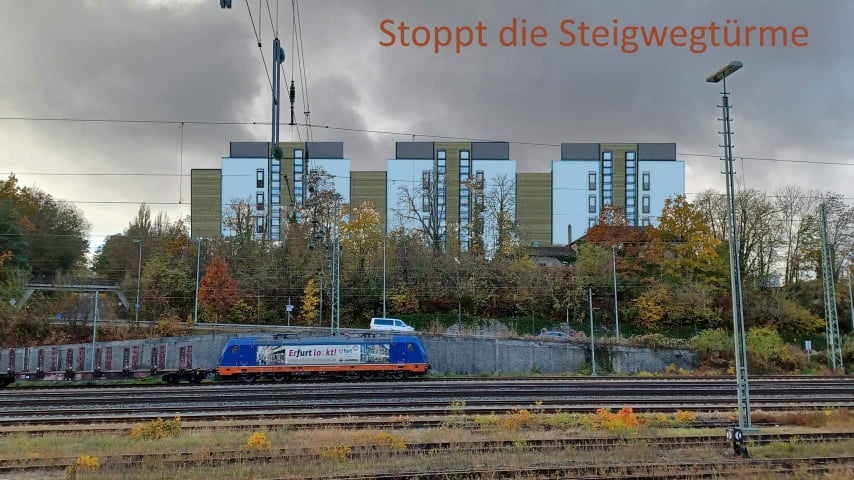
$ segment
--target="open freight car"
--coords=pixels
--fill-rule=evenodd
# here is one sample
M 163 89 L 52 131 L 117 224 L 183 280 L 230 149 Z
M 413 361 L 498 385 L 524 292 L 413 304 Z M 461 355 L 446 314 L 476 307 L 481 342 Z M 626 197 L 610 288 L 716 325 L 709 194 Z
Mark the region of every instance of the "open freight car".
M 383 377 L 399 379 L 425 374 L 429 368 L 425 351 L 419 339 L 413 336 L 399 336 L 381 337 L 367 336 L 353 337 L 341 336 L 319 337 L 283 337 L 275 336 L 263 338 L 237 338 L 229 340 L 222 351 L 217 372 L 221 378 L 241 381 L 247 383 L 266 377 L 279 382 L 297 378 L 331 376 L 369 380 Z

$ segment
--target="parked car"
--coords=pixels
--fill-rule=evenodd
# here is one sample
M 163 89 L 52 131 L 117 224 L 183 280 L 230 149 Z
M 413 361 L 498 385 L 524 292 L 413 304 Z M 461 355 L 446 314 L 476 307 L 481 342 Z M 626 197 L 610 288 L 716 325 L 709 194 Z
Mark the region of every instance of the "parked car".
M 395 331 L 412 332 L 416 330 L 399 319 L 389 318 L 372 318 L 370 324 L 370 330 L 387 331 Z
M 542 337 L 561 338 L 568 338 L 569 336 L 568 334 L 562 331 L 552 330 L 542 330 L 538 336 Z

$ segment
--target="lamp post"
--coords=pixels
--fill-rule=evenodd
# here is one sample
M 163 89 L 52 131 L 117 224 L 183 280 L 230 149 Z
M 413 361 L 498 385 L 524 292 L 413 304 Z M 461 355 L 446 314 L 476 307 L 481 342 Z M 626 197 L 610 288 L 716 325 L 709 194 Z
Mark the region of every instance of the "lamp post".
M 140 299 L 140 292 L 141 270 L 142 248 L 143 239 L 134 239 L 133 242 L 139 244 L 138 270 L 137 275 L 137 287 L 135 309 L 135 323 L 138 327 L 139 323 Z
M 738 423 L 740 429 L 752 429 L 750 407 L 746 349 L 739 252 L 739 243 L 735 211 L 735 177 L 733 169 L 733 165 L 729 95 L 726 89 L 726 78 L 741 68 L 743 64 L 738 61 L 732 61 L 707 78 L 705 82 L 714 83 L 722 82 L 722 114 L 724 145 L 724 153 L 728 214 L 728 230 L 729 252 L 732 299 L 733 331 L 735 352 L 736 376 L 738 407 Z
M 200 271 L 200 260 L 201 246 L 202 238 L 200 237 L 198 238 L 197 253 L 197 265 L 195 291 L 194 319 L 194 325 L 198 324 L 198 311 L 199 293 Z
M 594 339 L 593 307 L 592 302 L 592 289 L 588 289 L 589 307 L 590 329 L 591 355 L 591 362 L 592 366 L 591 371 L 591 376 L 596 376 L 595 348 Z
M 383 318 L 387 318 L 387 310 L 386 280 L 386 236 L 387 234 L 384 230 L 383 235 L 383 314 Z
M 462 328 L 461 315 L 461 299 L 460 276 L 460 261 L 458 257 L 454 257 L 456 265 L 456 285 L 458 297 L 458 324 L 459 328 Z
M 615 310 L 615 334 L 618 339 L 620 337 L 619 320 L 618 298 L 617 287 L 616 255 L 616 243 L 612 247 L 613 273 L 614 294 Z
M 852 332 L 854 332 L 854 296 L 852 296 L 852 283 L 851 279 L 852 269 L 852 265 L 851 263 L 854 258 L 854 254 L 850 254 L 846 257 L 848 261 L 848 267 L 847 271 L 849 295 L 849 305 L 851 317 L 851 324 Z

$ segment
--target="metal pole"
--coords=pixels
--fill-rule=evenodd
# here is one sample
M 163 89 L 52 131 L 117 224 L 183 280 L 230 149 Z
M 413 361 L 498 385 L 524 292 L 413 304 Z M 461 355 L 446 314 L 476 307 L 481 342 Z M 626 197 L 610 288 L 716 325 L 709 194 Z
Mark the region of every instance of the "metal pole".
M 617 338 L 620 338 L 619 319 L 618 299 L 617 286 L 616 256 L 616 245 L 612 245 L 613 272 L 614 293 L 615 311 L 615 333 Z
M 142 239 L 137 240 L 134 241 L 139 244 L 139 257 L 138 264 L 137 287 L 136 298 L 135 311 L 136 309 L 135 318 L 135 322 L 138 327 L 139 325 L 139 311 L 141 306 L 140 303 L 140 292 L 141 270 L 142 246 Z
M 195 294 L 194 317 L 194 325 L 198 323 L 198 304 L 199 300 L 198 296 L 199 292 L 200 272 L 200 263 L 201 243 L 202 239 L 201 236 L 198 240 L 197 253 L 197 270 L 196 275 Z
M 592 302 L 592 289 L 588 289 L 589 299 L 589 307 L 590 329 L 591 353 L 591 361 L 592 365 L 591 376 L 596 376 L 595 348 L 594 337 L 593 309 Z
M 98 300 L 99 294 L 96 290 L 95 293 L 95 309 L 93 321 L 93 329 L 92 352 L 92 365 L 91 369 L 94 373 L 95 370 L 96 344 L 96 339 L 97 323 L 99 315 L 99 304 Z
M 387 311 L 386 280 L 386 232 L 383 232 L 383 314 L 383 318 L 387 318 Z
M 729 239 L 729 252 L 732 296 L 733 330 L 735 353 L 738 406 L 739 428 L 752 428 L 750 408 L 745 335 L 739 250 L 740 251 L 737 227 L 735 200 L 735 177 L 732 152 L 730 108 L 725 78 L 723 78 L 722 107 L 724 130 L 725 171 L 727 192 Z
M 852 332 L 854 332 L 854 296 L 852 296 L 852 288 L 851 275 L 852 273 L 851 262 L 854 257 L 850 255 L 847 257 L 848 261 L 848 275 L 849 303 L 850 312 L 851 316 L 851 322 Z

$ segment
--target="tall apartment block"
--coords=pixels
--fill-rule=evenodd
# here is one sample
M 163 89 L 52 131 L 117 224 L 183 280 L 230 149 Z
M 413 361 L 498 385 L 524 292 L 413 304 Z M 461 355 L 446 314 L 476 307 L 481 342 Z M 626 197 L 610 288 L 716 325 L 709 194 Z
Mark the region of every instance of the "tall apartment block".
M 270 144 L 266 142 L 231 142 L 229 156 L 221 158 L 221 169 L 192 169 L 191 174 L 191 236 L 195 238 L 234 234 L 227 219 L 233 210 L 231 206 L 238 202 L 251 204 L 255 238 L 280 239 L 282 226 L 289 212 L 298 211 L 298 207 L 303 206 L 309 194 L 306 183 L 310 174 L 322 170 L 329 174 L 334 188 L 342 197 L 343 203 L 350 203 L 350 160 L 343 157 L 343 142 L 297 142 L 279 143 L 284 153 L 281 159 L 275 159 L 270 153 Z
M 191 175 L 191 234 L 194 238 L 234 234 L 227 221 L 231 204 L 241 201 L 251 204 L 255 238 L 281 239 L 281 227 L 293 213 L 299 222 L 299 208 L 311 197 L 305 180 L 314 172 L 322 170 L 331 175 L 332 187 L 342 196 L 342 203 L 357 207 L 369 200 L 380 214 L 384 229 L 421 228 L 425 223 L 434 229 L 443 245 L 454 239 L 464 251 L 471 248 L 476 238 L 483 242 L 482 247 L 488 255 L 495 247 L 496 224 L 491 203 L 503 195 L 523 240 L 533 246 L 566 245 L 582 236 L 597 220 L 603 206 L 610 205 L 623 209 L 631 225 L 655 225 L 666 198 L 684 194 L 685 175 L 684 162 L 676 160 L 675 143 L 562 143 L 560 159 L 552 162 L 550 173 L 517 173 L 516 161 L 510 158 L 509 142 L 396 142 L 394 158 L 386 161 L 386 171 L 351 171 L 351 161 L 344 158 L 342 142 L 293 142 L 280 144 L 285 154 L 280 161 L 271 157 L 269 142 L 231 142 L 229 155 L 221 160 L 221 169 L 193 169 Z
M 551 217 L 552 223 L 552 243 L 558 245 L 570 243 L 583 235 L 587 229 L 595 224 L 603 206 L 619 207 L 625 214 L 630 225 L 644 226 L 656 225 L 666 198 L 684 194 L 685 176 L 684 162 L 676 160 L 676 143 L 562 143 L 561 148 L 561 159 L 552 163 L 552 192 L 553 208 Z
M 458 236 L 459 246 L 464 252 L 470 248 L 473 238 L 482 238 L 484 251 L 489 252 L 494 249 L 495 220 L 485 213 L 486 203 L 497 194 L 497 190 L 503 186 L 513 190 L 510 200 L 515 199 L 516 164 L 509 156 L 509 142 L 397 142 L 395 158 L 387 161 L 386 200 L 386 216 L 389 228 L 417 228 L 423 223 L 436 230 L 443 244 L 447 244 L 449 232 Z M 515 204 L 510 213 L 515 218 Z M 449 230 L 449 224 L 457 227 Z

